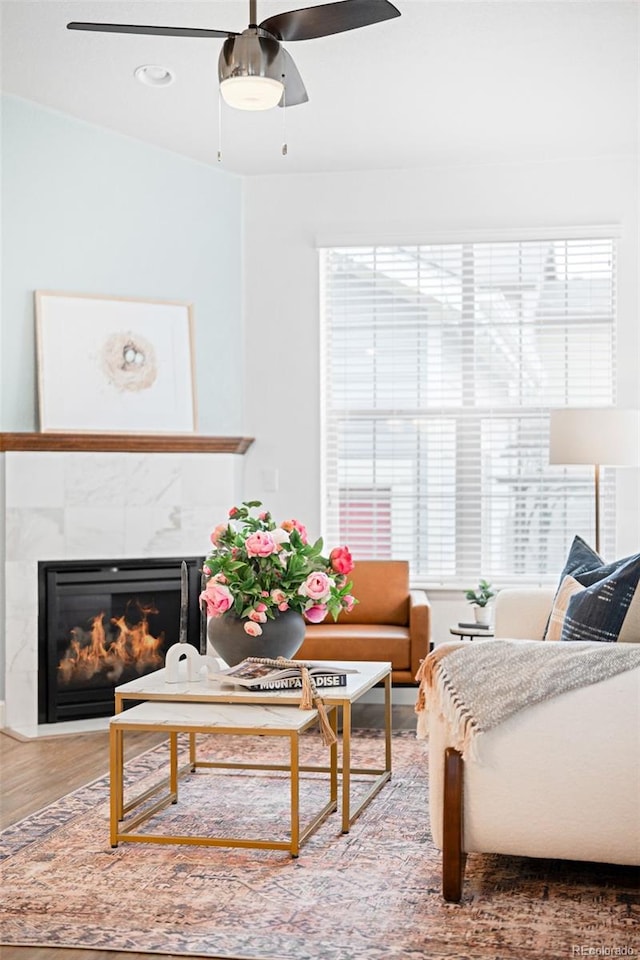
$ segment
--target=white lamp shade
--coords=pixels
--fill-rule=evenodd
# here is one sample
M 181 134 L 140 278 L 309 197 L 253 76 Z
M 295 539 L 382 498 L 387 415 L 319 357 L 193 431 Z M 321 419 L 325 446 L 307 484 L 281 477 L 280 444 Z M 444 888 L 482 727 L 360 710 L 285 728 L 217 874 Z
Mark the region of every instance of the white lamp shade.
M 623 466 L 637 466 L 640 461 L 640 410 L 609 408 L 573 408 L 552 410 L 550 416 L 550 444 L 549 463 L 554 464 L 581 464 Z

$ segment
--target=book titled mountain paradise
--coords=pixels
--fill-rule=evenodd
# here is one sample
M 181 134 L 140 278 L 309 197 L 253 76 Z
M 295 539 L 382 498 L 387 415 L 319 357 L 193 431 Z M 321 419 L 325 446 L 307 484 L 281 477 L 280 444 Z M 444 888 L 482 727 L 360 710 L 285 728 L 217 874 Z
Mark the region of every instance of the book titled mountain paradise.
M 257 691 L 293 690 L 302 688 L 302 679 L 301 670 L 296 667 L 285 667 L 281 668 L 249 660 L 245 660 L 237 665 L 209 674 L 210 679 L 215 679 L 226 684 L 239 685 Z M 317 688 L 333 688 L 346 686 L 348 674 L 356 674 L 358 669 L 332 666 L 326 663 L 303 661 L 300 666 L 307 666 Z

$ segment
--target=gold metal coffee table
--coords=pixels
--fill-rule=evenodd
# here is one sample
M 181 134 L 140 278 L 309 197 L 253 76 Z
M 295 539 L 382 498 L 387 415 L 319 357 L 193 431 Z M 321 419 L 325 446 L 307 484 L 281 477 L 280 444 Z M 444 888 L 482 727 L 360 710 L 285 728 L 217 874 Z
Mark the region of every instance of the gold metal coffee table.
M 299 735 L 318 722 L 318 710 L 300 710 L 290 706 L 266 706 L 241 704 L 166 702 L 144 702 L 113 717 L 110 722 L 110 841 L 113 848 L 121 841 L 166 844 L 189 844 L 286 850 L 295 858 L 299 855 L 300 846 L 337 807 L 337 744 L 329 745 L 329 799 L 302 829 L 300 822 L 300 764 Z M 263 839 L 250 837 L 197 835 L 181 835 L 140 832 L 139 827 L 168 805 L 178 802 L 179 775 L 177 738 L 179 733 L 188 733 L 193 740 L 196 734 L 275 737 L 289 739 L 289 764 L 252 764 L 241 762 L 207 762 L 199 766 L 248 770 L 279 770 L 288 772 L 290 783 L 290 830 L 288 839 Z M 167 732 L 169 739 L 169 776 L 125 803 L 124 780 L 124 736 L 127 731 Z M 334 730 L 336 713 L 333 708 L 328 716 Z
M 338 766 L 341 789 L 341 830 L 346 834 L 355 820 L 390 778 L 392 765 L 391 748 L 392 719 L 391 710 L 391 663 L 374 661 L 325 661 L 329 666 L 356 669 L 357 673 L 347 674 L 347 683 L 345 687 L 324 688 L 320 691 L 327 707 L 336 707 L 341 713 L 342 729 L 339 739 L 341 762 Z M 166 682 L 166 673 L 163 669 L 115 687 L 115 710 L 118 715 L 130 701 L 155 701 L 189 703 L 214 703 L 292 706 L 298 706 L 300 699 L 299 691 L 284 691 L 252 692 L 245 688 L 224 685 L 203 675 L 196 681 L 190 682 L 185 679 L 175 683 Z M 373 768 L 353 767 L 351 761 L 352 705 L 379 683 L 384 683 L 385 728 L 384 765 Z M 351 801 L 351 779 L 356 774 L 370 781 L 369 788 L 356 806 Z M 191 738 L 191 769 L 203 764 L 196 757 L 195 734 Z M 329 767 L 301 766 L 300 770 L 331 772 Z

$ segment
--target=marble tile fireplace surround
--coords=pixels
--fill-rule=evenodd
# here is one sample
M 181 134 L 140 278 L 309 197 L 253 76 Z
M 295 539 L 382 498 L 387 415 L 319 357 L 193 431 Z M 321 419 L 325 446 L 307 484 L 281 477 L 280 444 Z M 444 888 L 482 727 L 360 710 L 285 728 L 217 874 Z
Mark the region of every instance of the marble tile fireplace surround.
M 4 487 L 5 511 L 0 539 L 0 556 L 4 569 L 3 642 L 0 647 L 5 679 L 3 726 L 21 736 L 32 737 L 44 733 L 38 726 L 38 561 L 144 557 L 151 558 L 204 555 L 208 548 L 208 533 L 242 495 L 243 455 L 251 444 L 251 439 L 190 436 L 137 436 L 53 434 L 0 434 L 0 493 Z

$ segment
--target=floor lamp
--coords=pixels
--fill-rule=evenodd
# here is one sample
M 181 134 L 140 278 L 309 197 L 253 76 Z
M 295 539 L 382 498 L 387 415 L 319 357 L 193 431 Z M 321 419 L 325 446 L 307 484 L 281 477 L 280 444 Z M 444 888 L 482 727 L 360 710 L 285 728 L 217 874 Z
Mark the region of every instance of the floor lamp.
M 558 465 L 585 464 L 594 465 L 595 489 L 595 551 L 600 553 L 600 467 L 604 465 L 611 466 L 635 466 L 639 463 L 640 443 L 640 410 L 612 408 L 570 408 L 550 411 L 550 442 L 549 463 Z

